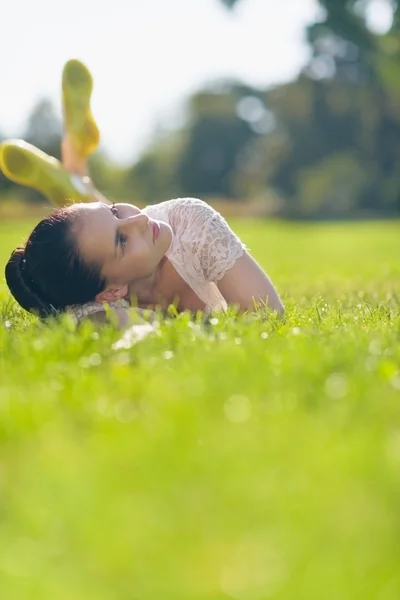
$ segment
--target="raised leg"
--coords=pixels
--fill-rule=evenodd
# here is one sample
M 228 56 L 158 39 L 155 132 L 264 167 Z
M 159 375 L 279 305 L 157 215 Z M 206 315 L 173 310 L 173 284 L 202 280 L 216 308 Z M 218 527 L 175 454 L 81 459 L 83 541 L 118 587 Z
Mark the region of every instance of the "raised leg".
M 97 148 L 99 144 L 100 138 L 99 130 L 92 114 L 91 109 L 91 97 L 93 89 L 93 80 L 90 72 L 86 66 L 81 62 L 75 59 L 67 62 L 63 70 L 62 79 L 62 99 L 65 133 L 74 152 L 75 156 L 84 159 L 93 153 Z
M 83 64 L 76 60 L 71 60 L 64 66 L 62 81 L 62 89 L 63 111 L 65 123 L 65 132 L 62 144 L 62 164 L 54 158 L 47 155 L 32 145 L 20 140 L 8 140 L 0 144 L 0 168 L 6 177 L 19 184 L 36 189 L 46 197 L 54 207 L 60 207 L 73 203 L 106 200 L 93 186 L 88 175 L 86 159 L 97 147 L 99 142 L 99 131 L 91 113 L 90 103 L 93 86 L 91 74 Z
M 74 203 L 93 201 L 93 191 L 87 181 L 79 175 L 74 175 L 67 171 L 57 159 L 49 156 L 34 146 L 21 140 L 8 140 L 0 144 L 0 168 L 6 177 L 19 184 L 35 189 L 45 196 L 54 207 L 62 207 Z
M 87 157 L 97 149 L 100 138 L 99 130 L 92 114 L 90 105 L 93 86 L 93 80 L 90 72 L 84 64 L 77 60 L 70 60 L 65 65 L 62 77 L 62 99 L 64 122 L 64 135 L 61 145 L 62 162 L 65 169 L 71 173 L 74 178 L 82 178 L 83 183 L 90 189 L 92 195 L 91 199 L 108 203 L 107 199 L 96 190 L 89 177 L 89 171 L 87 161 Z

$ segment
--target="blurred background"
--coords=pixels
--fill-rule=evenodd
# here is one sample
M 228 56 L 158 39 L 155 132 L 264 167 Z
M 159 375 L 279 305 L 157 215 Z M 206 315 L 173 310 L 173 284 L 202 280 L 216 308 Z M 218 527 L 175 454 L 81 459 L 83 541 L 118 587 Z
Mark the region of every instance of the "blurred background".
M 59 158 L 61 126 L 60 87 L 62 66 L 69 58 L 79 58 L 91 69 L 94 79 L 93 111 L 103 134 L 101 148 L 91 159 L 91 173 L 98 188 L 111 199 L 142 205 L 180 196 L 196 196 L 208 201 L 228 215 L 273 216 L 296 219 L 393 218 L 400 215 L 400 0 L 113 0 L 112 4 L 91 0 L 55 3 L 50 0 L 16 0 L 2 8 L 0 103 L 0 139 L 20 137 Z M 44 200 L 29 190 L 16 186 L 0 175 L 0 214 L 39 206 Z

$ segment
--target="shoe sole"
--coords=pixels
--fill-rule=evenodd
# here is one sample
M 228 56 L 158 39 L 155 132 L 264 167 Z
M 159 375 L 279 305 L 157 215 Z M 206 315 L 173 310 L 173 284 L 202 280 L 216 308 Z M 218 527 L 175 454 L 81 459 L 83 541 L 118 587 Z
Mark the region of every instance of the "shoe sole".
M 99 145 L 100 137 L 99 130 L 92 114 L 90 104 L 93 87 L 93 80 L 89 71 L 85 65 L 79 61 L 74 59 L 67 62 L 63 71 L 62 82 L 63 108 L 66 132 L 76 153 L 81 157 L 85 157 L 93 153 Z

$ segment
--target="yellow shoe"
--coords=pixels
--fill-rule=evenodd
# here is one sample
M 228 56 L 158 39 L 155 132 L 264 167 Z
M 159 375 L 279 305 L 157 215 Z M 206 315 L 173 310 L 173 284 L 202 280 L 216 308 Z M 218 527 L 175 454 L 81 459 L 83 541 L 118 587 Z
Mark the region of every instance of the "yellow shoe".
M 90 106 L 90 102 L 93 86 L 93 80 L 89 71 L 85 65 L 77 60 L 71 60 L 66 63 L 63 71 L 62 80 L 62 87 L 63 109 L 66 132 L 77 155 L 81 157 L 86 157 L 94 152 L 99 145 L 100 137 L 99 130 L 93 117 Z
M 93 197 L 90 189 L 82 178 L 66 171 L 58 160 L 47 155 L 32 145 L 20 140 L 9 140 L 0 144 L 0 168 L 6 177 L 19 184 L 36 189 L 46 197 L 55 207 L 62 207 L 72 203 L 93 201 Z

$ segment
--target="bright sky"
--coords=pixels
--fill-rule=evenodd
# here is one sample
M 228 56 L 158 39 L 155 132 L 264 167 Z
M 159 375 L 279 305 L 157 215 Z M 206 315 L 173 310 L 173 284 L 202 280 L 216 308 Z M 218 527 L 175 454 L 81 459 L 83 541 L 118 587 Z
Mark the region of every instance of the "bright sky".
M 63 64 L 70 58 L 80 58 L 91 69 L 95 82 L 93 110 L 101 129 L 103 146 L 117 161 L 129 161 L 136 157 L 149 141 L 157 124 L 178 115 L 186 97 L 205 83 L 221 77 L 235 77 L 252 84 L 264 86 L 292 79 L 310 56 L 304 35 L 304 27 L 312 21 L 317 12 L 317 0 L 245 0 L 230 14 L 215 0 L 98 0 L 15 0 L 6 2 L 2 9 L 0 45 L 0 130 L 8 136 L 21 135 L 25 121 L 36 100 L 44 96 L 50 97 L 60 112 L 59 87 Z

